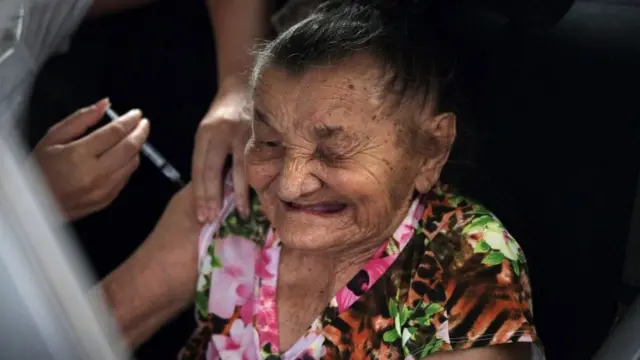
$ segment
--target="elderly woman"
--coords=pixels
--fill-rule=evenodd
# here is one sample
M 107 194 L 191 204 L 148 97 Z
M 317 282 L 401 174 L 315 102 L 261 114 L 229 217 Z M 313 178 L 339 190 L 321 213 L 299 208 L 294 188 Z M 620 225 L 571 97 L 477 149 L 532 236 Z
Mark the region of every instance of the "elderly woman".
M 246 168 L 250 186 L 255 190 L 249 215 L 241 218 L 235 207 L 231 179 L 227 184 L 225 205 L 218 220 L 201 230 L 195 303 L 198 328 L 181 353 L 180 359 L 529 359 L 541 350 L 532 319 L 531 294 L 525 258 L 520 247 L 492 213 L 438 181 L 456 136 L 456 116 L 452 111 L 450 63 L 440 42 L 436 18 L 424 15 L 437 9 L 403 11 L 339 0 L 325 5 L 273 41 L 260 53 L 253 75 L 254 120 L 246 151 Z M 145 247 L 169 254 L 170 264 L 143 254 L 144 248 L 104 282 L 103 288 L 127 339 L 134 346 L 187 301 L 189 287 L 195 285 L 195 266 L 181 264 L 179 259 L 193 259 L 193 245 L 180 246 L 170 239 L 181 234 L 169 231 L 162 219 L 154 239 Z M 189 202 L 189 188 L 170 205 L 164 218 L 174 217 L 181 204 Z M 152 276 L 153 261 L 164 276 Z M 133 272 L 141 275 L 137 281 L 123 279 Z M 185 236 L 194 233 L 192 225 L 184 227 Z

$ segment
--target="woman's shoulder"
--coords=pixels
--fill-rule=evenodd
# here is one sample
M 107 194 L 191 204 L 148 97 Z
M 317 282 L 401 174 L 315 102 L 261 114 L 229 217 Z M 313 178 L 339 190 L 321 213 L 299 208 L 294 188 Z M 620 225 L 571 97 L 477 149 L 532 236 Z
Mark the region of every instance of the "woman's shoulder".
M 234 192 L 229 192 L 225 197 L 223 209 L 216 223 L 215 230 L 209 235 L 213 238 L 219 238 L 238 237 L 245 238 L 258 245 L 263 245 L 270 225 L 269 222 L 260 209 L 260 203 L 258 197 L 252 190 L 250 196 L 250 211 L 248 217 L 243 218 L 238 211 L 233 200 Z
M 521 248 L 495 215 L 479 203 L 458 193 L 447 186 L 439 185 L 421 198 L 417 226 L 411 243 L 396 269 L 409 276 L 399 286 L 398 293 L 406 294 L 399 300 L 422 315 L 425 310 L 430 316 L 429 322 L 433 327 L 424 328 L 439 335 L 428 346 L 425 355 L 435 352 L 463 349 L 504 343 L 537 342 L 533 320 L 530 286 L 526 261 Z M 426 346 L 422 342 L 407 345 L 411 350 Z
M 514 238 L 495 214 L 480 203 L 459 193 L 447 185 L 438 185 L 425 195 L 421 202 L 424 207 L 423 215 L 419 223 L 427 244 L 432 244 L 433 249 L 442 251 L 446 248 L 455 253 L 455 257 L 459 259 L 466 259 L 474 257 L 482 257 L 482 263 L 488 265 L 496 265 L 505 260 L 512 264 L 516 273 L 520 271 L 520 265 L 524 265 L 525 259 L 522 249 Z
M 220 214 L 214 222 L 204 226 L 200 235 L 198 250 L 199 273 L 196 291 L 196 312 L 198 321 L 206 323 L 210 321 L 210 313 L 215 314 L 222 318 L 229 319 L 234 309 L 231 299 L 236 299 L 219 292 L 213 292 L 212 288 L 229 287 L 224 278 L 213 276 L 220 273 L 219 269 L 232 268 L 236 281 L 249 281 L 255 271 L 255 266 L 260 248 L 264 245 L 269 231 L 269 222 L 260 210 L 260 205 L 256 194 L 252 193 L 250 199 L 250 215 L 245 218 L 241 217 L 235 206 L 234 194 L 228 181 L 225 187 L 223 206 Z

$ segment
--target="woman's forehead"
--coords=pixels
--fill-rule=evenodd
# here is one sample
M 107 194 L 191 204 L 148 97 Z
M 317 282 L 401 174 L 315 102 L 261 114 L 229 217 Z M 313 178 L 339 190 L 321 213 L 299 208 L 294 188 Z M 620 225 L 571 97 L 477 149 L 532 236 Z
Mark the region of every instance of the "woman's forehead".
M 327 120 L 326 118 L 364 116 L 377 117 L 383 103 L 383 89 L 380 74 L 376 67 L 370 66 L 366 68 L 350 66 L 343 64 L 339 66 L 316 67 L 308 70 L 301 74 L 293 74 L 281 68 L 274 66 L 265 70 L 257 84 L 255 91 L 255 105 L 258 110 L 272 115 L 270 116 L 303 118 L 310 122 Z

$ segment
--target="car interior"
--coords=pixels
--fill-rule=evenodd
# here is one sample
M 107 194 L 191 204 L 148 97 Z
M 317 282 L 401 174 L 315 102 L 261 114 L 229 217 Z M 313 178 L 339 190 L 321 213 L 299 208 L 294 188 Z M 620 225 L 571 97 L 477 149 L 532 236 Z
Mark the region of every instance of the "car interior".
M 640 359 L 640 131 L 640 2 L 636 0 L 538 0 L 469 2 L 472 6 L 451 23 L 460 29 L 473 22 L 473 35 L 467 31 L 459 49 L 468 55 L 460 65 L 465 93 L 463 112 L 470 114 L 470 141 L 478 142 L 478 153 L 462 166 L 473 169 L 472 194 L 493 210 L 523 247 L 530 267 L 536 325 L 548 359 L 602 359 L 623 360 Z M 52 60 L 36 86 L 31 106 L 32 115 L 48 108 L 53 120 L 68 112 L 52 105 L 46 91 L 47 78 L 64 79 L 79 100 L 89 103 L 117 80 L 103 74 L 102 83 L 84 86 L 87 73 L 114 69 L 106 64 L 107 55 L 99 44 L 114 43 L 105 32 L 94 38 L 96 22 L 82 26 L 69 53 Z M 148 203 L 129 205 L 144 198 L 134 192 L 157 180 L 161 177 L 143 164 L 142 173 L 132 180 L 132 189 L 121 194 L 130 201 L 117 200 L 114 209 L 73 226 L 97 273 L 102 276 L 126 257 L 138 244 L 96 243 L 94 233 L 116 231 L 104 228 L 117 219 L 144 212 L 149 217 L 146 226 L 123 222 L 122 227 L 131 226 L 135 236 L 142 240 L 169 198 L 147 194 Z M 196 73 L 206 67 L 199 62 L 185 70 L 185 78 L 198 79 L 199 85 L 184 90 L 181 98 L 161 102 L 177 115 L 183 110 L 189 122 L 176 131 L 154 124 L 160 134 L 150 138 L 184 174 L 188 174 L 192 135 L 214 91 Z M 170 338 L 185 339 L 189 333 L 191 311 L 169 326 L 138 353 L 138 358 L 174 358 L 166 355 Z M 93 69 L 74 68 L 80 49 L 102 51 Z M 137 25 L 145 17 L 161 22 L 158 8 L 120 18 Z M 31 118 L 30 145 L 51 123 Z M 172 33 L 154 46 L 172 48 L 182 37 Z M 123 109 L 133 103 L 134 93 L 111 97 Z M 183 22 L 200 31 L 208 31 L 205 17 Z M 153 73 L 142 79 L 163 78 L 155 83 L 178 81 L 170 75 Z M 151 119 L 174 121 L 149 104 Z M 102 21 L 115 33 L 123 34 L 113 18 Z M 177 1 L 161 1 L 168 10 L 175 13 Z M 174 105 L 199 99 L 194 107 Z M 170 185 L 162 185 L 164 193 L 171 193 Z M 127 60 L 142 63 L 148 59 L 131 58 Z M 144 98 L 150 104 L 159 99 Z M 212 59 L 212 53 L 201 58 Z
M 549 359 L 590 359 L 611 331 L 619 309 L 630 305 L 638 293 L 639 279 L 640 240 L 637 228 L 639 219 L 632 217 L 638 184 L 640 112 L 636 100 L 640 71 L 640 2 L 620 0 L 577 0 L 555 25 L 542 28 L 512 27 L 495 42 L 476 46 L 485 78 L 476 80 L 477 84 L 492 82 L 488 93 L 485 86 L 470 98 L 479 99 L 472 110 L 482 124 L 482 154 L 479 166 L 488 172 L 492 189 L 500 189 L 482 198 L 496 212 L 523 246 L 530 265 L 536 323 Z M 640 340 L 635 334 L 635 341 L 622 342 L 635 349 L 636 359 Z M 602 359 L 632 359 L 606 352 Z M 628 311 L 637 329 L 639 314 Z

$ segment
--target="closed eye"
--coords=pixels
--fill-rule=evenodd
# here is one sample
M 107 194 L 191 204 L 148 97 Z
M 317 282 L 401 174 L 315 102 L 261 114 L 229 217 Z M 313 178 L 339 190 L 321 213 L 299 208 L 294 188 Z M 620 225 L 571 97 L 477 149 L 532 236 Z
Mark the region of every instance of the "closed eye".
M 346 160 L 348 157 L 343 153 L 336 153 L 338 152 L 329 151 L 325 149 L 318 149 L 314 154 L 314 159 L 323 161 L 328 164 L 333 164 Z
M 323 144 L 319 146 L 318 151 L 322 157 L 336 161 L 340 160 L 344 160 L 350 157 L 353 153 L 355 149 L 355 143 L 350 141 L 339 140 L 336 140 Z
M 280 142 L 276 141 L 261 141 L 261 145 L 262 144 L 268 147 L 274 148 L 280 146 Z

